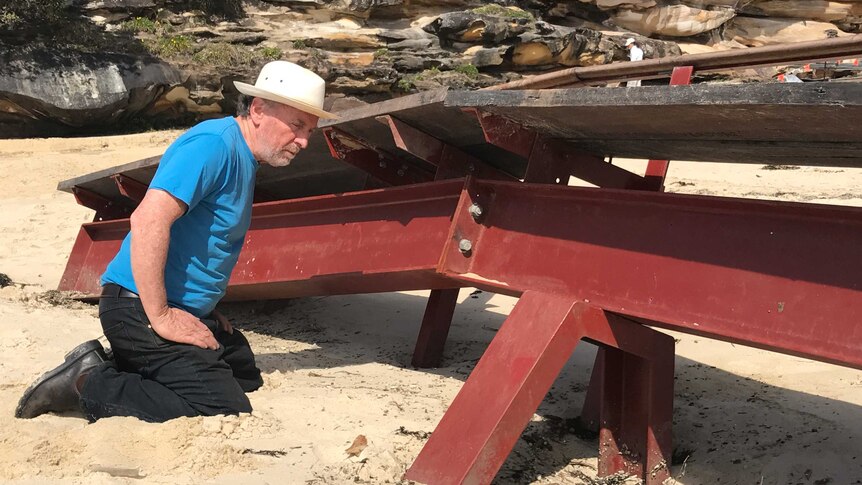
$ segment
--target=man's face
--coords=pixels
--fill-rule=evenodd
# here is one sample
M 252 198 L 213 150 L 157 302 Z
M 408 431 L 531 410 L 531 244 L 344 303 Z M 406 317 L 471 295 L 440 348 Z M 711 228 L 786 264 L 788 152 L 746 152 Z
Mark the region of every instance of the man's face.
M 264 115 L 261 121 L 258 138 L 260 145 L 259 161 L 276 167 L 287 166 L 301 149 L 306 148 L 311 134 L 318 124 L 318 117 L 286 105 L 268 101 L 264 103 L 263 110 Z

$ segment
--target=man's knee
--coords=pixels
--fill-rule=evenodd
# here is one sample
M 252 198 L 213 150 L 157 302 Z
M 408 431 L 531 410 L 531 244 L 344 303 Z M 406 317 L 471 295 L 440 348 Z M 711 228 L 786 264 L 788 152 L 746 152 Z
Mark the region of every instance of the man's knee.
M 206 403 L 188 403 L 199 412 L 201 416 L 232 415 L 236 415 L 242 413 L 250 413 L 252 409 L 251 403 L 246 395 L 243 393 L 240 395 L 229 398 L 225 398 Z

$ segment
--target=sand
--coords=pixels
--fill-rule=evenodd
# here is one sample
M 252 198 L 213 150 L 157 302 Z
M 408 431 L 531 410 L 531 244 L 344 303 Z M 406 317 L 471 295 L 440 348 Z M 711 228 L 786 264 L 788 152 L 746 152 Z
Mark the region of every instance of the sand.
M 73 197 L 55 190 L 58 181 L 161 153 L 178 132 L 159 132 L 128 136 L 70 139 L 0 140 L 0 270 L 16 283 L 0 290 L 0 462 L 0 481 L 7 483 L 325 484 L 356 483 L 398 483 L 515 303 L 513 298 L 462 289 L 441 369 L 415 370 L 409 364 L 428 292 L 329 297 L 228 305 L 224 312 L 248 335 L 264 373 L 265 385 L 250 396 L 255 412 L 246 416 L 177 419 L 163 424 L 147 424 L 131 418 L 109 418 L 90 425 L 80 417 L 46 415 L 29 421 L 12 418 L 19 396 L 34 378 L 60 362 L 68 348 L 101 334 L 96 308 L 45 293 L 57 286 L 80 224 L 92 219 L 92 212 L 75 204 Z M 674 332 L 678 340 L 674 430 L 676 463 L 671 470 L 677 482 L 685 484 L 862 484 L 862 372 Z M 578 416 L 588 382 L 594 347 L 580 345 L 496 479 L 500 483 L 578 484 L 594 483 L 597 443 L 568 432 L 557 419 Z M 764 171 L 760 165 L 738 166 L 673 162 L 667 187 L 672 191 L 724 196 L 740 196 L 862 206 L 862 170 L 809 168 Z M 369 444 L 355 457 L 345 452 L 360 434 Z

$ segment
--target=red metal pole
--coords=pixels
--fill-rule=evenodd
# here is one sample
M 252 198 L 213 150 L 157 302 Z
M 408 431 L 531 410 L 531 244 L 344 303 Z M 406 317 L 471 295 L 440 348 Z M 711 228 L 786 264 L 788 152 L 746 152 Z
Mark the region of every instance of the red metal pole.
M 649 160 L 645 175 L 645 182 L 644 186 L 645 190 L 664 191 L 664 184 L 669 166 L 669 160 Z M 674 68 L 670 81 L 670 85 L 689 85 L 693 72 L 693 66 L 680 66 Z

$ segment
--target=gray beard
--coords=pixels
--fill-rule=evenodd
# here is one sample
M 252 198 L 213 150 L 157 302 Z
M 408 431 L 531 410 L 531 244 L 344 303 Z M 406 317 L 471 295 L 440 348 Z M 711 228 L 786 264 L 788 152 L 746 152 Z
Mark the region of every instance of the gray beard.
M 290 157 L 289 152 L 276 149 L 272 147 L 268 147 L 266 151 L 261 158 L 266 163 L 275 167 L 283 167 L 289 165 L 292 160 Z

